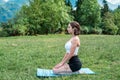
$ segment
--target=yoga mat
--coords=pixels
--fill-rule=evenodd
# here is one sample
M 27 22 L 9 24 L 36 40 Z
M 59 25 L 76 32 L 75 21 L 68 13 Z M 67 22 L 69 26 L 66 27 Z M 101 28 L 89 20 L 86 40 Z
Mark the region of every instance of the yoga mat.
M 68 76 L 74 74 L 94 74 L 96 73 L 91 70 L 92 69 L 86 68 L 81 68 L 79 71 L 70 73 L 66 73 L 58 74 L 54 74 L 52 70 L 50 69 L 45 69 L 37 68 L 37 77 L 49 77 L 62 76 Z

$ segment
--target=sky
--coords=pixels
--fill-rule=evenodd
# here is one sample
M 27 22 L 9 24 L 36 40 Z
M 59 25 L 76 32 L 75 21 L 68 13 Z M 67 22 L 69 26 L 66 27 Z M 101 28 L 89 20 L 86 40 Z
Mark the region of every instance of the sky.
M 105 0 L 108 2 L 112 4 L 120 4 L 120 0 Z
M 118 6 L 119 4 L 120 6 L 120 0 L 106 0 L 108 4 L 109 7 L 111 7 L 109 8 L 113 10 L 117 8 Z M 102 6 L 103 6 L 102 2 L 104 1 L 102 0 L 98 0 L 98 3 Z

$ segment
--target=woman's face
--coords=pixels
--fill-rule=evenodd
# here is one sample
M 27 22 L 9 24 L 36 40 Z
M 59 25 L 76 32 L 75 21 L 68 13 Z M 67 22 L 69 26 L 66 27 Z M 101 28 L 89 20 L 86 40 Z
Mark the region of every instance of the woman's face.
M 67 28 L 68 33 L 70 33 L 70 35 L 73 31 L 73 30 L 70 24 L 69 24 Z

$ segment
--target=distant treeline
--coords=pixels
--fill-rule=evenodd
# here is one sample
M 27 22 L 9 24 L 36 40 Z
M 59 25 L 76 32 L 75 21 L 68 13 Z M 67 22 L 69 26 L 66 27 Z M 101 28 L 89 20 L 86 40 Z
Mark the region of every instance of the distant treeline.
M 0 23 L 0 36 L 11 36 L 28 35 L 47 34 L 63 33 L 67 33 L 66 30 L 66 28 L 69 22 L 72 21 L 77 21 L 80 23 L 81 27 L 81 34 L 104 34 L 115 35 L 120 34 L 120 6 L 118 6 L 118 8 L 113 11 L 109 9 L 107 2 L 104 0 L 103 0 L 103 4 L 104 6 L 102 7 L 101 8 L 97 1 L 98 0 L 78 0 L 76 4 L 76 10 L 73 10 L 71 5 L 70 0 L 29 0 L 29 5 L 23 5 L 23 6 L 20 11 L 17 12 L 15 18 L 12 19 L 5 23 Z

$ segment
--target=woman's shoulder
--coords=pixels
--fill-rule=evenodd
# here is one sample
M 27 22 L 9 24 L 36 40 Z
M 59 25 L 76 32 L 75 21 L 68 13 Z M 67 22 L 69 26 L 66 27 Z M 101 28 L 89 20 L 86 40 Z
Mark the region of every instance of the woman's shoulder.
M 76 36 L 72 39 L 75 40 L 79 40 L 79 38 L 80 37 Z
M 73 37 L 72 41 L 74 42 L 75 41 L 80 41 L 79 37 L 78 36 L 74 36 L 76 37 Z

